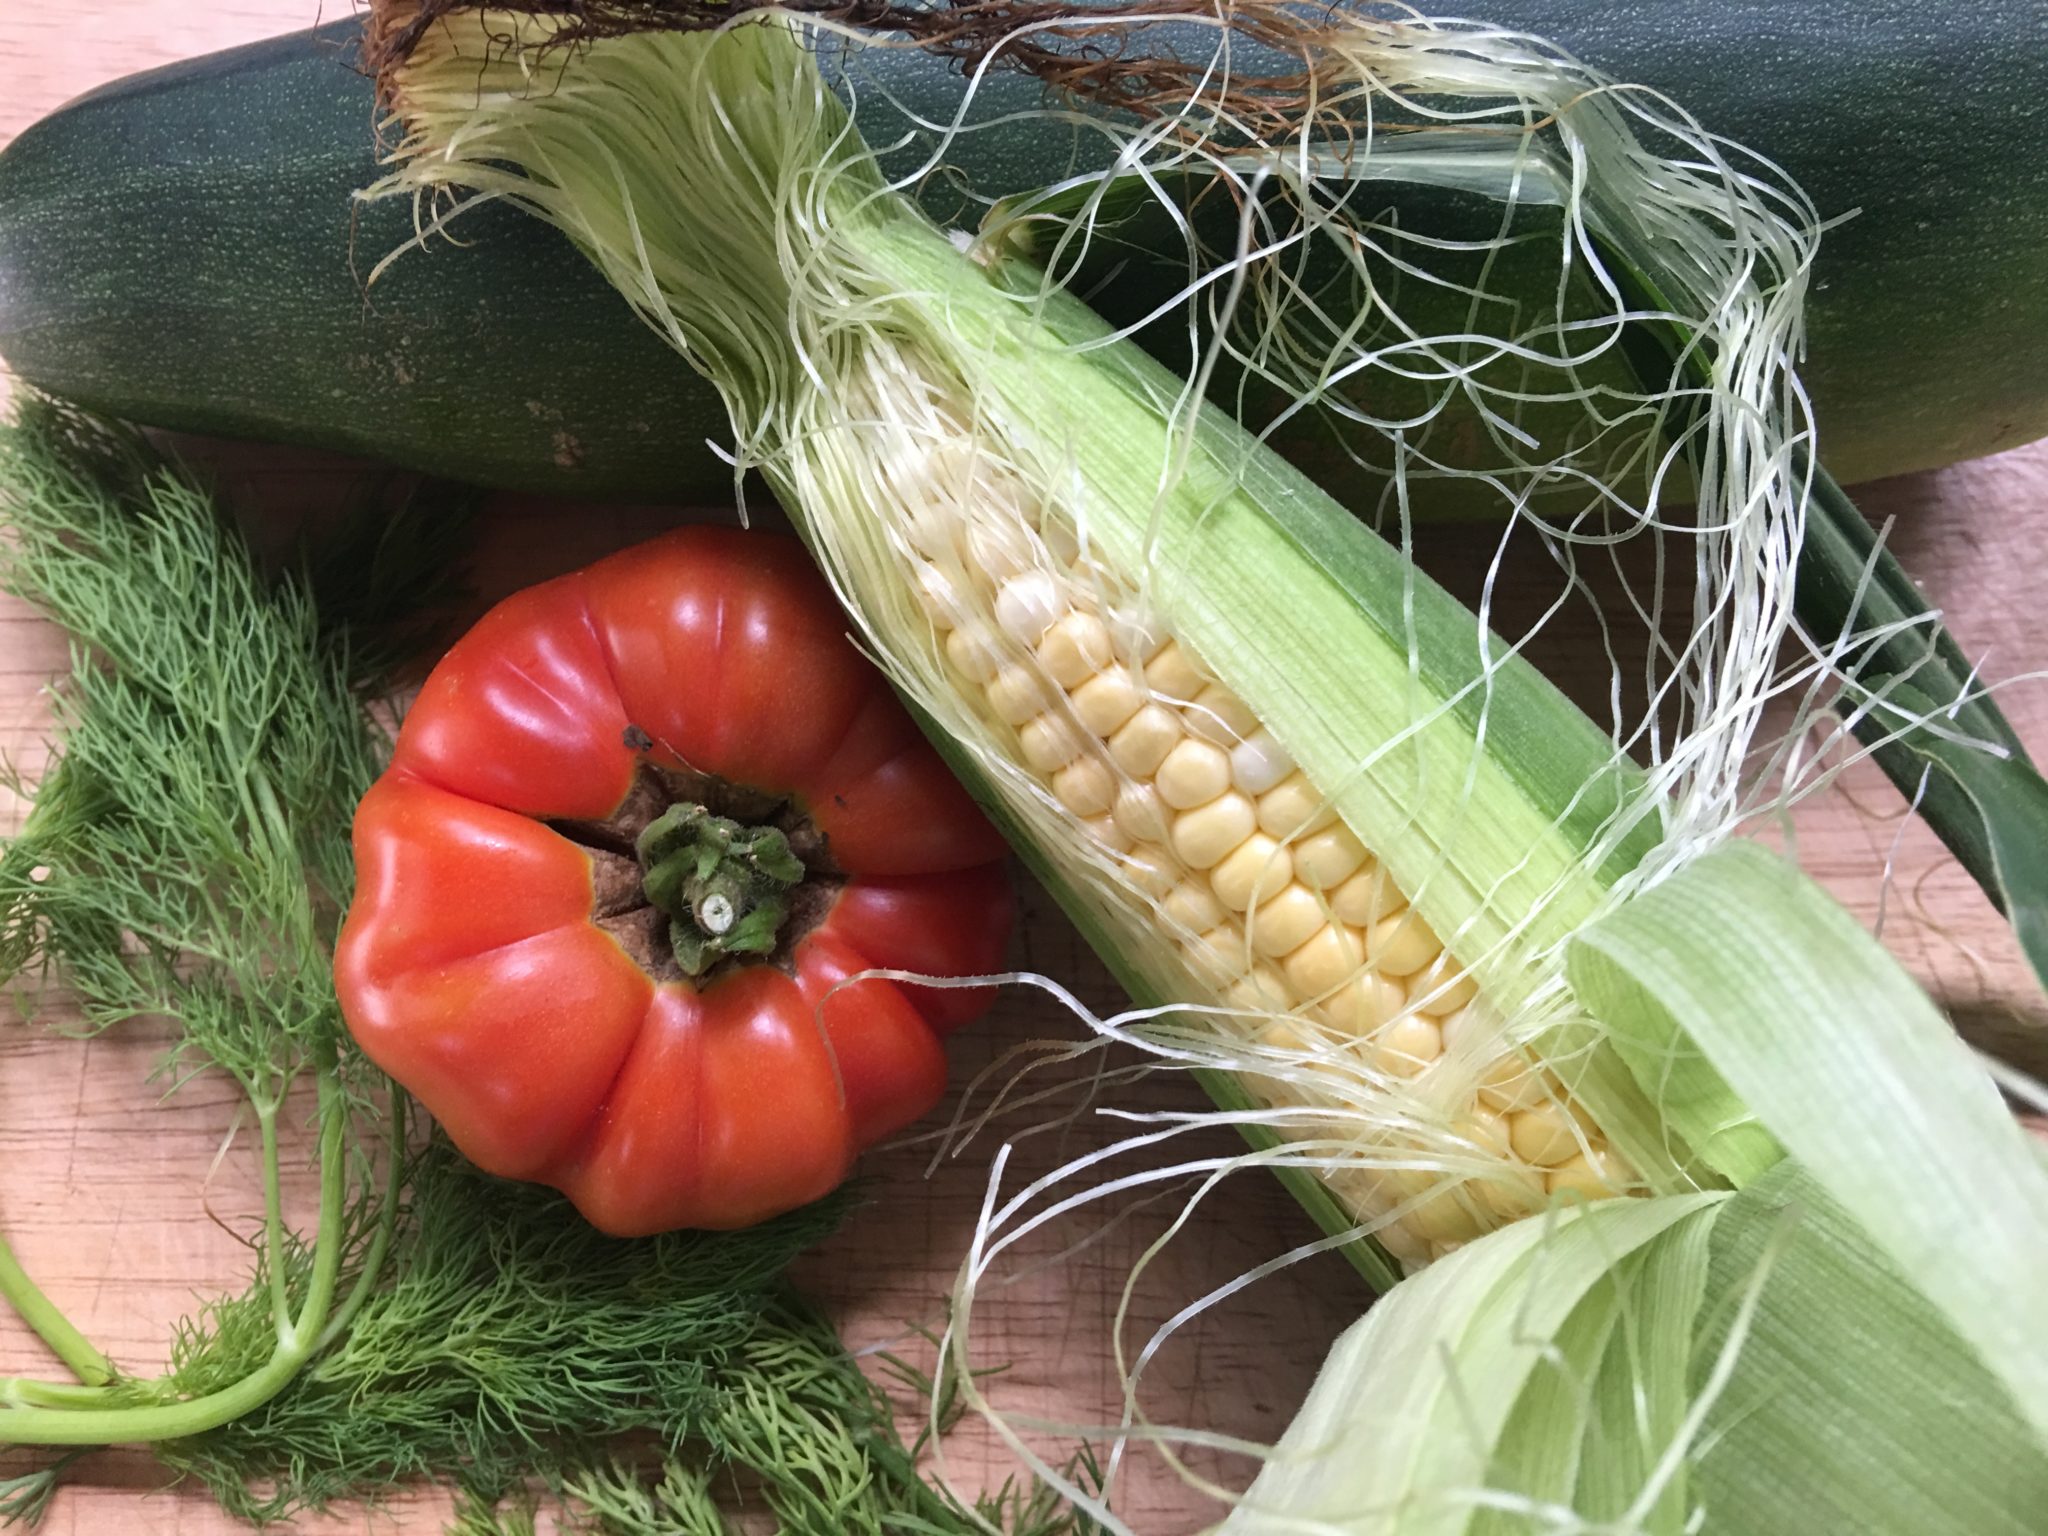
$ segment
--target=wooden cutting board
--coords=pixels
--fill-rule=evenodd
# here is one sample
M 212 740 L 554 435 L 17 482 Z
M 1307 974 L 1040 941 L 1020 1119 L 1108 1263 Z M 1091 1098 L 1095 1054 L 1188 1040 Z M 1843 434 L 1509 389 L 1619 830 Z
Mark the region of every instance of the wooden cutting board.
M 257 1206 L 253 1153 L 230 1086 L 202 1078 L 165 1102 L 149 1081 L 166 1037 L 145 1027 L 81 1042 L 17 1023 L 0 1004 L 0 1220 L 26 1266 L 87 1333 L 124 1366 L 143 1371 L 163 1362 L 171 1324 L 205 1294 L 243 1285 Z M 978 1075 L 1033 1043 L 1082 1040 L 1079 1024 L 1035 993 L 1014 992 L 960 1044 L 953 1101 L 921 1136 L 867 1160 L 875 1200 L 802 1271 L 855 1347 L 920 1351 L 913 1329 L 936 1324 L 981 1209 L 992 1151 L 1025 1125 L 1073 1111 L 1063 1128 L 1023 1140 L 1006 1186 L 1120 1135 L 1122 1126 L 1088 1108 L 1078 1091 L 985 1131 L 955 1155 L 935 1160 L 947 1114 Z M 2039 1040 L 2043 1006 L 1998 917 L 1866 764 L 1794 817 L 1802 861 L 1871 923 L 1973 1034 Z M 1898 518 L 1893 544 L 1991 677 L 2019 677 L 2048 667 L 2038 588 L 2048 569 L 2048 447 L 1862 489 L 1860 503 L 1876 518 Z M 1160 1205 L 1100 1210 L 1026 1244 L 977 1315 L 978 1363 L 1010 1367 L 991 1389 L 1005 1409 L 1079 1427 L 1114 1421 L 1120 1402 L 1111 1321 L 1138 1259 L 1187 1192 Z M 1328 1344 L 1366 1300 L 1344 1264 L 1327 1256 L 1296 1265 L 1182 1327 L 1147 1373 L 1141 1403 L 1151 1420 L 1269 1441 L 1287 1424 Z M 64 6 L 0 8 L 0 143 L 72 94 L 140 68 L 315 22 L 314 0 L 248 0 L 198 7 L 167 0 L 69 0 Z M 1246 1174 L 1208 1195 L 1183 1232 L 1139 1278 L 1122 1340 L 1131 1352 L 1182 1305 L 1316 1234 L 1271 1180 Z M 478 564 L 481 595 L 492 597 L 706 510 L 547 507 L 503 497 L 486 518 Z M 44 1529 L 56 1536 L 210 1536 L 236 1528 L 196 1489 L 169 1489 L 145 1453 L 109 1451 L 80 1461 Z M 34 775 L 48 718 L 45 684 L 67 664 L 64 637 L 18 603 L 0 598 L 0 755 Z M 301 453 L 201 444 L 242 500 L 283 509 L 329 494 L 360 466 Z M 1117 990 L 1046 898 L 1028 888 L 1016 964 L 1052 976 L 1101 1013 L 1117 1007 Z M 1194 1530 L 1218 1511 L 1152 1456 L 1134 1454 L 1115 1495 L 1120 1514 L 1145 1533 Z M 1485 531 L 1429 530 L 1419 553 L 1457 591 L 1477 591 L 1494 541 Z M 1001 1478 L 1012 1459 L 971 1421 L 946 1443 L 946 1471 L 968 1490 Z M 375 1517 L 352 1510 L 306 1529 L 437 1531 L 447 1506 L 432 1494 L 400 1498 Z M 1202 1103 L 1192 1084 L 1163 1075 L 1104 1096 L 1119 1108 L 1190 1109 Z M 2035 754 L 2048 756 L 2048 689 L 2020 682 L 2001 699 Z M 14 1319 L 0 1316 L 0 1375 L 53 1367 Z M 1503 595 L 1508 610 L 1536 605 L 1547 587 L 1510 569 Z M 1252 1468 L 1244 1458 L 1208 1457 L 1198 1467 L 1240 1484 Z M 1547 636 L 1551 664 L 1570 669 L 1572 630 Z M 17 825 L 23 807 L 0 791 L 0 832 Z M 36 1463 L 27 1454 L 0 1452 L 0 1478 Z M 44 1022 L 65 1022 L 56 998 Z

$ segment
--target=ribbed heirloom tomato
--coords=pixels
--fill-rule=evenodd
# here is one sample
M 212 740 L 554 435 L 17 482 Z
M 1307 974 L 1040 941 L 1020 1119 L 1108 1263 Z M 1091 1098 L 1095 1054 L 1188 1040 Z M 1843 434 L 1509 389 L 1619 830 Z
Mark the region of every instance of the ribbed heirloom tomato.
M 999 966 L 1012 907 L 999 839 L 877 674 L 848 641 L 830 591 L 790 539 L 702 527 L 679 531 L 512 596 L 489 613 L 439 662 L 406 719 L 388 770 L 360 803 L 354 829 L 360 883 L 336 955 L 336 985 L 347 1023 L 367 1054 L 423 1102 L 467 1156 L 490 1172 L 559 1187 L 597 1227 L 618 1235 L 747 1225 L 820 1196 L 842 1180 L 856 1151 L 929 1111 L 944 1089 L 943 1037 L 987 1007 L 988 991 L 845 979 L 874 968 L 945 977 L 985 974 Z

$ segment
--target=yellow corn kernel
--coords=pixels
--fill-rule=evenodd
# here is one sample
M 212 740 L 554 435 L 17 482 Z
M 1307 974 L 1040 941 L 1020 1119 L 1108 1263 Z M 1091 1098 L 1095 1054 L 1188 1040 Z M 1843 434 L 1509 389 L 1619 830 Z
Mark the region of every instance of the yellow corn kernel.
M 1230 757 L 1214 744 L 1189 737 L 1178 742 L 1160 763 L 1154 781 L 1159 796 L 1167 805 L 1177 810 L 1189 810 L 1207 804 L 1231 787 Z
M 1151 785 L 1142 783 L 1125 784 L 1118 792 L 1113 811 L 1118 826 L 1130 837 L 1137 841 L 1164 844 L 1169 840 L 1171 818 Z
M 1109 749 L 1118 766 L 1132 779 L 1150 780 L 1168 754 L 1184 735 L 1177 712 L 1154 703 L 1144 705 L 1109 738 Z
M 1073 712 L 1085 728 L 1098 738 L 1107 739 L 1136 714 L 1145 701 L 1142 689 L 1122 670 L 1109 670 L 1085 680 L 1076 687 L 1069 697 Z
M 946 636 L 947 655 L 954 667 L 971 680 L 985 686 L 997 676 L 1001 666 L 1001 659 L 993 638 L 985 626 L 972 619 Z
M 1077 728 L 1061 714 L 1046 713 L 1026 722 L 1020 729 L 1021 749 L 1026 762 L 1041 775 L 1049 776 L 1078 757 L 1083 749 L 1083 741 Z
M 1224 924 L 1183 943 L 1182 949 L 1190 969 L 1214 987 L 1222 990 L 1247 969 L 1243 935 L 1233 924 Z
M 1175 640 L 1168 640 L 1144 666 L 1145 681 L 1156 698 L 1175 703 L 1191 702 L 1207 683 L 1207 679 L 1188 652 Z
M 1171 837 L 1173 849 L 1191 869 L 1206 871 L 1246 840 L 1256 828 L 1256 814 L 1252 802 L 1236 792 L 1227 792 L 1207 805 L 1180 813 L 1173 822 Z
M 992 710 L 1005 723 L 1020 727 L 1048 709 L 1055 697 L 1042 678 L 1032 668 L 1019 664 L 1003 665 L 987 688 L 987 697 Z
M 1084 755 L 1055 772 L 1052 781 L 1054 795 L 1066 809 L 1081 817 L 1093 816 L 1110 810 L 1116 801 L 1118 788 L 1115 773 L 1099 757 Z
M 1511 1118 L 1511 1145 L 1517 1157 L 1535 1167 L 1557 1167 L 1581 1153 L 1584 1135 L 1561 1101 L 1548 1100 L 1513 1114 Z
M 1454 1184 L 1424 1198 L 1400 1217 L 1401 1223 L 1412 1233 L 1430 1243 L 1435 1256 L 1481 1235 L 1491 1224 L 1483 1211 L 1479 1210 L 1463 1189 Z M 1441 1184 L 1445 1182 L 1440 1176 L 1434 1182 Z
M 1292 845 L 1295 868 L 1299 878 L 1306 884 L 1318 890 L 1329 890 L 1341 886 L 1366 863 L 1367 850 L 1347 828 L 1337 825 L 1303 837 Z
M 1213 683 L 1203 687 L 1184 712 L 1187 727 L 1192 734 L 1227 749 L 1241 742 L 1258 730 L 1258 720 L 1244 703 L 1222 685 Z
M 1122 855 L 1121 866 L 1126 875 L 1140 891 L 1150 897 L 1161 898 L 1182 878 L 1182 871 L 1177 861 L 1164 849 L 1139 841 Z
M 1244 912 L 1277 894 L 1293 882 L 1292 859 L 1287 849 L 1264 833 L 1254 832 L 1210 871 L 1211 886 L 1226 908 L 1235 912 Z
M 1255 909 L 1246 924 L 1254 949 L 1261 955 L 1276 959 L 1292 952 L 1326 924 L 1325 908 L 1315 893 L 1298 884 L 1294 883 Z
M 1375 973 L 1369 972 L 1359 976 L 1323 1001 L 1317 1011 L 1335 1028 L 1355 1037 L 1364 1038 L 1374 1034 L 1403 1013 L 1406 1001 L 1399 984 Z
M 1370 1039 L 1373 1061 L 1381 1070 L 1397 1076 L 1413 1076 L 1442 1054 L 1442 1035 L 1433 1019 L 1407 1012 L 1382 1027 Z
M 1288 841 L 1335 824 L 1337 820 L 1336 812 L 1327 806 L 1323 797 L 1298 770 L 1259 798 L 1258 805 L 1260 830 L 1277 839 Z
M 1586 1200 L 1603 1199 L 1623 1194 L 1634 1176 L 1624 1161 L 1603 1144 L 1595 1143 L 1549 1171 L 1545 1179 L 1546 1188 L 1552 1196 L 1573 1196 Z
M 1161 911 L 1167 918 L 1181 927 L 1202 934 L 1224 922 L 1228 915 L 1205 883 L 1192 879 L 1185 879 L 1176 884 L 1162 901 Z
M 1523 1111 L 1546 1102 L 1553 1090 L 1542 1072 L 1527 1061 L 1517 1052 L 1510 1050 L 1502 1053 L 1481 1071 L 1477 1092 L 1479 1100 L 1488 1107 L 1509 1113 Z
M 1049 628 L 1038 643 L 1037 658 L 1045 673 L 1064 689 L 1073 688 L 1108 665 L 1112 657 L 1111 639 L 1107 626 L 1095 615 L 1078 611 L 1068 613 Z
M 1469 1005 L 1477 996 L 1477 983 L 1458 967 L 1454 959 L 1446 952 L 1427 968 L 1407 980 L 1407 993 L 1410 1003 L 1420 1012 L 1439 1018 L 1455 1014 Z
M 1442 945 L 1427 924 L 1410 908 L 1381 919 L 1367 931 L 1367 960 L 1374 968 L 1389 976 L 1404 978 L 1421 970 L 1442 954 Z
M 1363 867 L 1340 884 L 1330 895 L 1331 910 L 1342 920 L 1360 928 L 1370 928 L 1388 916 L 1404 909 L 1405 900 L 1392 880 L 1374 860 L 1368 859 Z
M 1282 969 L 1297 998 L 1306 1002 L 1314 1002 L 1334 995 L 1359 972 L 1363 958 L 1363 942 L 1358 932 L 1343 925 L 1326 923 L 1284 959 Z
M 1511 1125 L 1505 1115 L 1475 1102 L 1458 1128 L 1468 1141 L 1500 1158 L 1507 1157 L 1511 1149 Z

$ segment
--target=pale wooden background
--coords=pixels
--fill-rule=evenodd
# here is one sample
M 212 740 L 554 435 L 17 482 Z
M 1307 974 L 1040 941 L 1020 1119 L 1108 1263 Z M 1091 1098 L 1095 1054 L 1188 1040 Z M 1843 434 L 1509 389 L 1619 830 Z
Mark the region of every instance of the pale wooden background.
M 10 1025 L 0 1011 L 0 1218 L 26 1264 L 85 1330 L 125 1366 L 144 1369 L 162 1361 L 168 1325 L 201 1294 L 242 1284 L 248 1256 L 237 1240 L 257 1209 L 245 1145 L 214 1161 L 235 1120 L 232 1089 L 204 1079 L 164 1104 L 144 1082 L 162 1046 L 144 1030 L 79 1044 Z M 1862 771 L 1798 819 L 1803 861 L 1873 922 L 1883 893 L 1885 939 L 1972 1030 L 1987 1036 L 2039 1030 L 2043 1011 L 2001 923 L 1873 774 Z M 1867 510 L 1899 519 L 1897 547 L 1992 677 L 2015 677 L 2048 667 L 2037 586 L 2047 565 L 2048 450 L 2037 449 L 1863 490 Z M 1364 1297 L 1341 1262 L 1324 1257 L 1267 1281 L 1183 1331 L 1149 1376 L 1144 1405 L 1153 1419 L 1271 1440 L 1287 1422 L 1330 1339 L 1360 1311 Z M 911 1324 L 935 1322 L 983 1197 L 989 1139 L 925 1177 L 929 1147 L 907 1146 L 869 1159 L 878 1200 L 804 1269 L 808 1287 L 829 1302 L 856 1346 L 902 1341 Z M 53 6 L 0 3 L 0 142 L 73 94 L 135 69 L 314 22 L 317 0 L 241 0 L 199 7 L 170 0 L 72 0 Z M 1161 1221 L 1143 1212 L 1079 1255 L 1050 1265 L 989 1299 L 978 1323 L 981 1361 L 1012 1364 L 997 1390 L 1004 1404 L 1077 1424 L 1097 1421 L 1118 1403 L 1108 1321 L 1134 1261 Z M 1187 1300 L 1313 1234 L 1293 1205 L 1263 1178 L 1227 1184 L 1140 1285 L 1133 1341 Z M 47 1529 L 55 1535 L 213 1536 L 232 1527 L 198 1491 L 165 1489 L 145 1454 L 96 1454 L 59 1498 Z M 566 518 L 527 506 L 494 511 L 480 567 L 487 595 L 575 564 L 673 520 L 664 509 L 584 509 Z M 65 665 L 63 638 L 17 604 L 0 599 L 0 754 L 32 771 L 42 754 L 46 682 Z M 1116 993 L 1060 917 L 1032 892 L 1018 958 L 1108 1009 Z M 278 507 L 338 482 L 352 466 L 301 454 L 231 450 L 216 455 L 237 488 Z M 1124 1518 L 1146 1533 L 1193 1530 L 1216 1512 L 1158 1464 L 1138 1458 L 1116 1501 Z M 961 1044 L 958 1085 L 1020 1041 L 1076 1035 L 1076 1026 L 1039 1000 L 1017 995 Z M 437 1530 L 444 1505 L 431 1496 L 402 1500 L 376 1515 L 350 1511 L 320 1529 Z M 1485 553 L 1470 534 L 1437 532 L 1423 546 L 1453 586 L 1475 582 Z M 2048 754 L 2048 691 L 2022 682 L 2006 693 L 2006 706 L 2036 754 Z M 951 1471 L 970 1488 L 1008 1465 L 971 1427 L 949 1445 Z M 1114 1128 L 1088 1119 L 1024 1149 L 1028 1167 L 1110 1140 Z M 48 1365 L 25 1330 L 0 1317 L 0 1374 Z M 1148 1105 L 1194 1105 L 1192 1085 L 1161 1081 L 1142 1090 Z M 1083 1228 L 1050 1233 L 1032 1252 L 1048 1259 Z M 21 807 L 0 799 L 0 831 L 16 823 Z M 0 1454 L 0 1476 L 29 1463 L 18 1454 Z M 1248 1463 L 1210 1465 L 1241 1481 Z

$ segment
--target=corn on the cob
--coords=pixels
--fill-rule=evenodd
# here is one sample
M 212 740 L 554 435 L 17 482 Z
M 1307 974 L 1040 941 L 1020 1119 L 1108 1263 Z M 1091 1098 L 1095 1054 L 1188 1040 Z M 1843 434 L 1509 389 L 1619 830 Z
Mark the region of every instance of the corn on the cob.
M 1332 1176 L 1342 1202 L 1401 1260 L 1421 1263 L 1562 1193 L 1597 1199 L 1627 1191 L 1635 1176 L 1559 1081 L 1504 1044 L 1479 988 L 1378 860 L 1253 712 L 1149 609 L 1139 588 L 1073 534 L 1074 518 L 1044 504 L 1016 471 L 973 451 L 966 429 L 893 454 L 887 472 L 894 501 L 916 513 L 905 521 L 908 582 L 972 707 L 1078 839 L 1093 841 L 1178 950 L 1188 978 L 1181 999 L 1219 1005 L 1218 1020 L 1276 1056 L 1300 1058 L 1314 1071 L 1258 1083 L 1267 1103 L 1334 1107 L 1358 1090 L 1317 1092 L 1315 1073 L 1370 1086 L 1404 1080 L 1444 1118 L 1450 1139 L 1500 1167 L 1480 1183 L 1451 1184 L 1434 1171 L 1339 1170 Z M 1431 1093 L 1448 1044 L 1464 1047 Z M 875 399 L 871 419 L 885 419 L 890 407 Z

